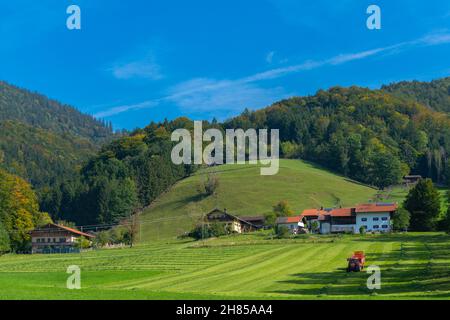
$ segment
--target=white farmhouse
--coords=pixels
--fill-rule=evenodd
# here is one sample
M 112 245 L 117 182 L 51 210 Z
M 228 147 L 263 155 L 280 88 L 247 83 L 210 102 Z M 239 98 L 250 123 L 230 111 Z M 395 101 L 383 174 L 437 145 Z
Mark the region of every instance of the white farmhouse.
M 393 213 L 397 210 L 397 204 L 392 204 L 378 203 L 376 204 L 360 205 L 356 207 L 356 231 L 357 233 L 363 226 L 367 232 L 388 232 L 392 231 L 391 217 Z
M 320 223 L 319 232 L 323 234 L 332 233 L 345 233 L 343 232 L 359 233 L 361 228 L 364 227 L 367 232 L 388 232 L 392 231 L 391 220 L 392 214 L 397 210 L 398 206 L 397 204 L 387 203 L 373 203 L 369 204 L 363 204 L 348 208 L 335 208 L 307 209 L 303 211 L 301 217 L 306 219 L 311 224 L 314 220 Z

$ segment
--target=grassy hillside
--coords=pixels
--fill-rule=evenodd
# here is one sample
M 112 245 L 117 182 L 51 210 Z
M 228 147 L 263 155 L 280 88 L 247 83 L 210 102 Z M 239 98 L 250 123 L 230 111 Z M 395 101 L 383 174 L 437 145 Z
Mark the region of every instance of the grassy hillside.
M 58 255 L 11 255 L 0 257 L 0 299 L 315 299 L 450 299 L 450 237 L 444 234 L 432 233 L 422 233 L 379 235 L 318 236 L 304 235 L 294 239 L 271 240 L 266 232 L 258 232 L 253 234 L 232 236 L 200 242 L 178 241 L 139 246 L 132 249 L 98 250 L 80 254 Z M 346 259 L 354 250 L 365 250 L 367 257 L 367 264 L 380 266 L 382 274 L 382 287 L 375 294 L 366 288 L 368 273 L 345 273 Z M 71 265 L 78 265 L 81 269 L 81 290 L 66 290 L 67 267 Z
M 142 213 L 141 241 L 145 242 L 157 239 L 174 237 L 188 231 L 198 222 L 201 215 L 207 213 L 216 207 L 222 209 L 227 208 L 228 212 L 241 216 L 260 215 L 271 211 L 274 204 L 281 200 L 287 200 L 296 213 L 300 213 L 303 209 L 313 207 L 343 205 L 351 205 L 362 202 L 366 202 L 376 194 L 375 189 L 356 183 L 350 180 L 299 160 L 281 160 L 279 174 L 272 176 L 260 176 L 260 166 L 252 165 L 227 165 L 201 170 L 194 175 L 177 183 L 170 191 L 164 194 L 147 209 Z M 208 172 L 214 172 L 219 176 L 220 184 L 216 196 L 202 197 L 197 190 L 198 185 Z

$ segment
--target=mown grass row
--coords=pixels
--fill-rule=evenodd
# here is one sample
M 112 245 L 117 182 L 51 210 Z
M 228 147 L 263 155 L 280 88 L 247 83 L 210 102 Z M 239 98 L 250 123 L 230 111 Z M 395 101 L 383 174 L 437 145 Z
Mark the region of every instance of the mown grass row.
M 243 236 L 241 244 L 238 236 L 228 237 L 200 242 L 181 241 L 141 246 L 131 249 L 104 250 L 76 255 L 61 255 L 5 256 L 0 258 L 0 298 L 12 298 L 79 299 L 83 298 L 106 299 L 178 299 L 240 299 L 244 298 L 263 299 L 450 299 L 450 237 L 442 234 L 407 234 L 329 237 L 325 237 L 319 242 L 316 237 L 272 241 L 258 234 Z M 368 273 L 345 273 L 346 259 L 355 249 L 366 251 L 368 265 L 378 265 L 382 272 L 382 289 L 375 292 L 368 289 L 366 285 Z M 82 290 L 66 290 L 65 285 L 68 276 L 65 272 L 67 265 L 80 265 L 82 272 Z

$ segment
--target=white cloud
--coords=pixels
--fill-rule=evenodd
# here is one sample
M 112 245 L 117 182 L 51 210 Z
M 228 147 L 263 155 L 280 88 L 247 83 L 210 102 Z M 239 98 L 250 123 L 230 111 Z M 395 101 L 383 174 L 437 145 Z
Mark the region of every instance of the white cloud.
M 148 56 L 146 59 L 122 63 L 117 63 L 110 69 L 115 78 L 125 80 L 135 78 L 142 78 L 152 80 L 158 80 L 163 78 L 160 67 L 152 56 Z
M 436 45 L 450 43 L 450 34 L 447 29 L 442 31 L 436 32 L 428 35 L 422 38 L 420 41 L 426 45 Z
M 158 100 L 153 100 L 155 101 L 145 101 L 137 104 L 125 105 L 117 106 L 94 114 L 95 117 L 100 118 L 104 118 L 118 114 L 128 111 L 132 110 L 136 110 L 140 109 L 153 107 L 158 105 Z
M 273 60 L 275 53 L 276 52 L 273 51 L 269 52 L 266 56 L 266 62 L 270 64 L 271 62 L 272 64 Z
M 164 99 L 175 103 L 182 108 L 191 111 L 235 110 L 236 111 L 241 110 L 246 107 L 252 109 L 268 105 L 286 96 L 286 94 L 281 87 L 265 89 L 255 84 L 238 81 L 218 80 L 201 78 L 203 79 L 193 79 L 177 85 L 171 89 L 171 94 Z
M 422 46 L 431 46 L 450 43 L 450 34 L 446 30 L 436 33 L 430 34 L 418 39 L 392 45 L 354 53 L 342 54 L 323 60 L 309 60 L 299 64 L 269 70 L 233 80 L 220 80 L 205 78 L 196 78 L 178 84 L 169 89 L 168 94 L 157 100 L 149 101 L 136 105 L 116 107 L 98 114 L 104 117 L 134 109 L 152 107 L 163 101 L 170 101 L 181 107 L 196 111 L 220 109 L 235 109 L 239 110 L 245 107 L 254 108 L 266 106 L 275 101 L 288 96 L 281 87 L 267 89 L 256 83 L 266 80 L 275 79 L 296 73 L 328 66 L 338 65 L 379 55 L 397 54 L 404 50 Z

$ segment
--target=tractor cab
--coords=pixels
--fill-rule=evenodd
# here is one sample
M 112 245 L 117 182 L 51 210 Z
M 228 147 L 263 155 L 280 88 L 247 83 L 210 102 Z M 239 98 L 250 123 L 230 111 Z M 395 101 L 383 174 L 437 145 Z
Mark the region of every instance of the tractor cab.
M 351 257 L 347 259 L 348 263 L 347 270 L 347 272 L 358 272 L 363 270 L 365 262 L 365 257 L 364 252 L 360 251 L 356 251 Z

